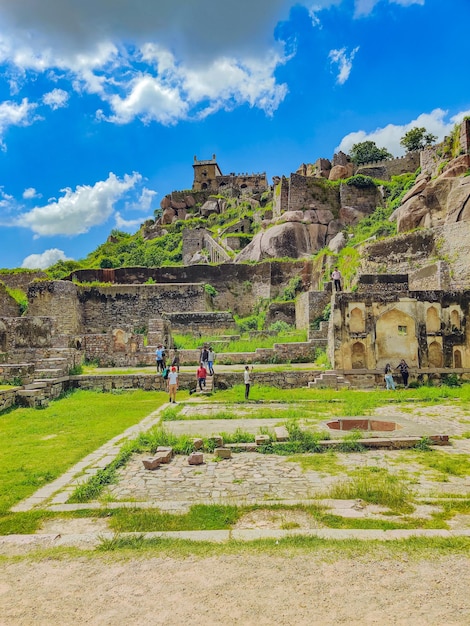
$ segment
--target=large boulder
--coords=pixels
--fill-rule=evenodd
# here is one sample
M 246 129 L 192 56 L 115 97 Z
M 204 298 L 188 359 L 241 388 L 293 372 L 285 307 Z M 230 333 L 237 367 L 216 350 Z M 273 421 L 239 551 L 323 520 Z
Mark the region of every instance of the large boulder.
M 334 236 L 329 242 L 328 247 L 333 253 L 337 254 L 345 247 L 347 240 L 345 234 L 341 231 Z
M 335 181 L 348 178 L 353 175 L 353 164 L 349 164 L 347 165 L 336 165 L 331 169 L 329 173 L 329 177 L 328 177 L 330 181 Z
M 269 258 L 278 258 L 282 257 L 299 258 L 309 255 L 312 251 L 311 241 L 308 226 L 299 222 L 288 222 L 271 227 L 265 231 L 259 232 L 247 246 L 236 257 L 235 262 L 239 263 L 243 261 L 259 261 Z
M 451 223 L 461 221 L 470 221 L 470 176 L 469 176 L 456 180 L 454 185 L 448 196 L 447 202 L 448 210 L 446 219 L 446 223 Z

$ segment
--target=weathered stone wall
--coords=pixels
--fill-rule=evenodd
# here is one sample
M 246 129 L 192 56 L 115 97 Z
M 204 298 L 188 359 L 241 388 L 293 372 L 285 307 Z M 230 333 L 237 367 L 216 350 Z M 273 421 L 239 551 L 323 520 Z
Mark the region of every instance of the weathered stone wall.
M 409 274 L 409 286 L 410 290 L 449 290 L 451 282 L 449 266 L 447 262 L 442 261 L 438 261 Z
M 400 175 L 406 173 L 415 172 L 420 165 L 420 152 L 417 151 L 406 153 L 404 156 L 386 160 L 368 163 L 360 166 L 356 169 L 355 174 L 359 174 L 369 176 L 383 180 L 390 180 L 392 176 Z
M 51 318 L 36 316 L 5 318 L 0 318 L 0 351 L 9 355 L 9 363 L 17 355 L 18 351 L 24 350 L 31 351 L 36 348 L 42 348 L 52 346 L 56 320 L 55 318 Z
M 340 205 L 339 186 L 329 184 L 322 178 L 307 177 L 292 173 L 290 179 L 288 205 L 287 210 L 291 211 L 302 210 L 311 208 L 331 211 L 336 218 L 339 214 Z
M 286 302 L 274 302 L 269 305 L 266 317 L 266 327 L 268 327 L 275 322 L 282 321 L 292 326 L 296 326 L 296 305 L 294 301 L 290 301 Z
M 298 296 L 296 300 L 296 327 L 299 329 L 309 329 L 314 320 L 322 316 L 323 311 L 331 299 L 331 288 L 323 291 L 309 291 Z
M 301 275 L 304 289 L 308 289 L 311 282 L 312 264 L 309 260 L 286 262 L 265 262 L 257 264 L 247 264 L 199 265 L 153 268 L 120 268 L 109 270 L 105 275 L 105 270 L 81 270 L 74 272 L 69 278 L 74 278 L 80 282 L 104 282 L 104 277 L 115 285 L 135 285 L 145 283 L 150 277 L 156 284 L 142 286 L 158 288 L 183 283 L 197 284 L 195 283 L 210 284 L 218 292 L 209 305 L 215 310 L 225 311 L 230 310 L 242 316 L 252 315 L 254 304 L 261 298 L 272 299 L 280 294 L 291 278 Z M 176 306 L 172 309 L 164 309 L 168 312 L 182 311 Z M 196 306 L 192 310 L 206 310 L 206 307 Z
M 408 274 L 390 274 L 368 275 L 364 274 L 359 277 L 357 285 L 359 293 L 367 293 L 372 291 L 376 294 L 383 293 L 390 293 L 405 292 L 409 290 Z
M 18 304 L 12 296 L 8 293 L 5 285 L 0 282 L 0 317 L 15 317 L 20 315 L 20 309 Z
M 28 286 L 33 280 L 47 278 L 45 272 L 38 270 L 30 270 L 19 272 L 10 272 L 3 270 L 5 271 L 0 272 L 0 282 L 2 282 L 10 288 L 15 289 L 20 289 L 26 292 Z
M 81 308 L 79 303 L 77 286 L 69 281 L 39 281 L 30 284 L 28 288 L 28 295 L 29 305 L 27 313 L 27 317 L 43 316 L 56 318 L 56 329 L 58 334 L 69 335 L 76 335 L 81 332 L 83 321 Z
M 183 246 L 182 244 L 183 254 L 183 262 L 185 265 L 189 264 L 194 255 L 199 252 L 199 253 L 204 249 L 205 229 L 199 228 L 193 229 L 185 228 L 182 234 Z
M 127 285 L 94 287 L 92 288 L 80 287 L 79 295 L 83 310 L 83 327 L 85 333 L 103 333 L 118 328 L 128 331 L 134 331 L 148 325 L 148 320 L 166 312 L 183 311 L 204 311 L 206 306 L 206 296 L 203 285 L 191 284 L 176 284 L 156 285 Z
M 365 244 L 361 249 L 361 261 L 360 272 L 364 274 L 406 274 L 429 264 L 429 258 L 436 254 L 435 230 L 428 229 L 405 234 L 383 240 Z
M 384 204 L 383 198 L 379 190 L 375 185 L 368 187 L 358 187 L 354 185 L 342 184 L 340 186 L 340 201 L 341 207 L 350 207 L 360 211 L 363 214 L 370 214 L 374 212 L 376 208 Z
M 282 176 L 277 183 L 274 188 L 273 205 L 273 218 L 279 218 L 282 213 L 288 210 L 289 202 L 289 189 L 290 183 L 289 179 L 284 176 Z
M 467 335 L 466 328 L 470 304 L 470 292 L 418 291 L 407 292 L 376 290 L 373 285 L 364 293 L 335 294 L 330 337 L 330 357 L 336 369 L 383 369 L 387 362 L 396 367 L 401 358 L 405 359 L 410 367 L 421 368 L 464 368 L 470 366 L 470 339 Z
M 186 312 L 164 313 L 164 317 L 170 322 L 173 333 L 186 334 L 190 333 L 196 336 L 207 335 L 212 335 L 222 331 L 231 331 L 237 329 L 232 313 L 228 312 L 193 312 L 190 311 Z

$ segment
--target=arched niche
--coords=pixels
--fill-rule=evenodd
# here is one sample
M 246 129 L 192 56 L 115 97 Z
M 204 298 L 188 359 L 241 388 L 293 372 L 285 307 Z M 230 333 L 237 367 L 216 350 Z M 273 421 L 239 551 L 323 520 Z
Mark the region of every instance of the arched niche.
M 462 368 L 463 366 L 462 354 L 461 350 L 457 349 L 455 349 L 453 355 L 453 364 L 454 368 Z
M 432 367 L 439 368 L 443 366 L 443 359 L 442 346 L 438 342 L 434 341 L 428 345 L 428 358 L 429 366 Z
M 360 308 L 356 307 L 350 311 L 350 318 L 349 322 L 350 332 L 355 333 L 361 333 L 365 331 L 364 313 Z
M 428 333 L 434 333 L 440 331 L 441 323 L 439 313 L 436 307 L 432 306 L 427 309 L 426 315 L 426 328 Z
M 361 342 L 355 342 L 352 346 L 352 352 L 351 357 L 352 369 L 363 369 L 367 367 L 366 354 L 365 345 Z
M 416 327 L 415 320 L 408 314 L 396 308 L 394 308 L 382 314 L 377 320 L 376 325 L 376 339 L 375 343 L 376 353 L 376 362 L 379 367 L 383 366 L 388 362 L 393 363 L 397 363 L 403 358 L 411 366 L 418 366 L 418 342 L 416 336 Z
M 459 311 L 458 311 L 454 309 L 451 312 L 450 318 L 452 330 L 453 329 L 461 330 L 461 323 Z

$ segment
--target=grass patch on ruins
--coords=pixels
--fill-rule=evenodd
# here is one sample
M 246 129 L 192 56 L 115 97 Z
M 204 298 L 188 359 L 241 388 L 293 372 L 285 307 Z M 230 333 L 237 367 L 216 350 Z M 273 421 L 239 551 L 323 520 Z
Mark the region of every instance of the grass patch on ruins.
M 441 482 L 448 480 L 449 476 L 458 476 L 456 477 L 470 476 L 470 457 L 466 454 L 451 454 L 435 450 L 431 450 L 426 452 L 414 452 L 412 457 L 413 461 L 418 463 L 427 469 L 434 471 L 437 480 Z
M 17 408 L 3 413 L 0 417 L 0 484 L 2 488 L 0 495 L 0 515 L 6 514 L 9 508 L 21 500 L 31 495 L 40 487 L 52 481 L 88 454 L 127 428 L 138 422 L 166 401 L 166 393 L 140 391 L 126 392 L 118 394 L 78 390 L 50 403 L 45 409 Z
M 183 335 L 181 334 L 174 334 L 173 336 L 175 347 L 182 350 L 196 350 L 201 349 L 204 344 L 210 345 L 214 344 L 214 349 L 216 353 L 216 360 L 219 361 L 223 360 L 223 353 L 244 352 L 253 352 L 258 348 L 273 348 L 274 344 L 279 343 L 284 343 L 303 342 L 307 341 L 307 330 L 294 330 L 282 332 L 274 335 L 262 335 L 254 337 L 249 337 L 249 335 L 237 335 L 231 340 L 228 335 L 226 340 L 217 335 L 212 335 L 197 337 L 192 334 Z M 222 345 L 219 341 L 223 341 Z
M 337 454 L 332 450 L 328 450 L 321 455 L 317 454 L 311 454 L 307 455 L 303 454 L 297 454 L 288 458 L 287 461 L 299 464 L 303 472 L 310 471 L 315 471 L 323 474 L 336 475 L 346 471 L 345 466 L 338 461 Z
M 371 467 L 366 467 L 359 470 L 353 471 L 348 479 L 332 486 L 328 493 L 328 497 L 335 499 L 358 499 L 371 504 L 386 506 L 390 511 L 400 513 L 412 513 L 414 497 L 407 481 L 399 476 L 391 474 L 385 468 Z

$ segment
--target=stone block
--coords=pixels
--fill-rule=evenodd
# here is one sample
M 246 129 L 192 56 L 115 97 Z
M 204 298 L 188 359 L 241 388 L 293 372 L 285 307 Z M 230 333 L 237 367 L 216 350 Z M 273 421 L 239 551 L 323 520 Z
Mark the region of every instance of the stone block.
M 203 453 L 201 452 L 193 452 L 189 455 L 188 460 L 188 464 L 193 465 L 199 465 L 204 463 L 203 457 Z
M 431 435 L 429 438 L 435 446 L 436 445 L 450 445 L 449 436 L 447 435 Z
M 270 442 L 270 437 L 267 435 L 260 434 L 255 436 L 255 441 L 256 445 L 261 445 L 266 444 Z
M 152 458 L 145 459 L 142 461 L 145 469 L 149 470 L 153 470 L 157 468 L 161 464 L 161 460 L 160 457 L 150 457 Z
M 289 434 L 287 429 L 284 425 L 279 427 L 275 427 L 274 430 L 276 441 L 281 441 L 279 442 L 288 441 L 289 439 Z
M 210 440 L 214 442 L 215 446 L 220 447 L 224 446 L 223 445 L 223 438 L 219 436 L 214 436 L 210 437 Z
M 160 456 L 162 460 L 160 461 L 163 463 L 169 463 L 171 460 L 173 456 L 173 451 L 172 447 L 168 447 L 160 446 L 157 449 L 157 456 Z
M 201 450 L 203 447 L 203 439 L 201 438 L 194 438 L 193 440 L 193 444 L 194 450 Z
M 224 459 L 230 459 L 231 457 L 231 451 L 229 448 L 220 447 L 216 448 L 215 447 L 214 454 L 218 457 Z

